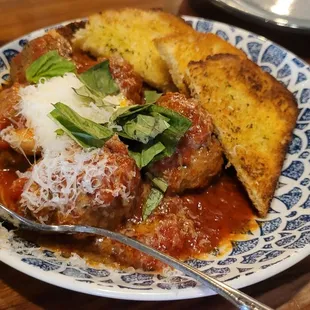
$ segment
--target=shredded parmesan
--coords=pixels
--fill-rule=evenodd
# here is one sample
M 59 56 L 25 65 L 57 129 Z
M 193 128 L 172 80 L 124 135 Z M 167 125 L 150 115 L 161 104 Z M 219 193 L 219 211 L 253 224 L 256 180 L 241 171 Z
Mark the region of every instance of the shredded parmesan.
M 100 149 L 87 150 L 81 149 L 68 135 L 57 136 L 55 132 L 59 127 L 48 115 L 54 108 L 53 104 L 61 102 L 67 105 L 80 115 L 97 123 L 104 123 L 108 121 L 112 113 L 124 102 L 123 95 L 109 96 L 105 99 L 109 106 L 98 106 L 93 103 L 85 102 L 82 97 L 76 94 L 73 89 L 77 89 L 83 85 L 74 73 L 68 73 L 61 77 L 54 77 L 50 79 L 41 79 L 37 85 L 30 85 L 20 88 L 19 93 L 21 99 L 16 109 L 25 121 L 26 128 L 32 128 L 37 149 L 41 150 L 42 158 L 25 173 L 19 173 L 19 177 L 27 179 L 22 192 L 20 202 L 21 207 L 29 209 L 42 222 L 47 222 L 48 214 L 40 212 L 44 209 L 56 210 L 65 216 L 72 214 L 73 210 L 78 213 L 80 209 L 86 206 L 106 207 L 111 202 L 107 202 L 105 197 L 119 197 L 125 205 L 133 198 L 126 183 L 121 182 L 116 161 L 111 157 L 111 153 L 104 148 Z M 12 132 L 15 127 L 11 126 L 1 132 L 2 138 L 18 148 L 19 142 Z M 126 176 L 130 182 L 131 173 L 129 170 Z
M 106 194 L 110 194 L 114 197 L 121 197 L 126 202 L 132 199 L 126 187 L 121 185 L 117 187 L 117 180 L 115 173 L 118 167 L 109 160 L 109 154 L 105 153 L 104 149 L 97 149 L 90 151 L 86 151 L 79 148 L 58 153 L 60 152 L 51 151 L 45 152 L 44 158 L 31 168 L 33 169 L 18 176 L 28 178 L 23 191 L 20 202 L 22 206 L 27 208 L 35 214 L 46 208 L 50 210 L 57 210 L 65 216 L 69 215 L 73 209 L 77 208 L 84 207 L 84 203 L 98 207 L 106 207 L 108 203 L 102 198 Z M 87 197 L 91 194 L 91 200 L 82 201 L 80 196 Z M 45 222 L 48 218 L 39 218 L 41 222 Z
M 114 108 L 99 107 L 92 103 L 87 103 L 79 96 L 74 92 L 73 88 L 78 89 L 83 85 L 74 73 L 68 73 L 61 77 L 54 77 L 48 80 L 43 79 L 36 85 L 30 85 L 20 89 L 19 94 L 21 98 L 19 106 L 20 113 L 26 120 L 26 126 L 34 129 L 36 144 L 44 150 L 49 150 L 60 151 L 69 147 L 74 143 L 68 136 L 64 135 L 60 137 L 56 137 L 55 130 L 60 127 L 52 120 L 47 115 L 54 109 L 53 104 L 61 102 L 67 105 L 80 115 L 97 123 L 104 123 L 108 121 L 115 108 L 119 106 L 122 99 L 117 96 L 109 96 L 109 100 L 113 100 Z

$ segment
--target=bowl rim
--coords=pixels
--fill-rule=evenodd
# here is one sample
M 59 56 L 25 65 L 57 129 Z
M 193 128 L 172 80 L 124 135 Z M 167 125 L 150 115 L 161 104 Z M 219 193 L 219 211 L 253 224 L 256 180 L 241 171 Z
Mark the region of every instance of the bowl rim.
M 203 297 L 217 294 L 212 291 L 199 285 L 193 288 L 187 288 L 183 290 L 178 289 L 164 290 L 153 290 L 147 291 L 128 289 L 119 289 L 119 290 L 104 288 L 95 287 L 92 285 L 85 285 L 85 283 L 75 281 L 74 277 L 70 277 L 57 273 L 47 272 L 30 265 L 23 263 L 18 256 L 15 256 L 7 250 L 0 247 L 0 260 L 7 265 L 19 271 L 44 282 L 60 287 L 79 292 L 97 296 L 128 300 L 143 301 L 158 301 L 179 300 Z M 264 269 L 255 270 L 253 275 L 245 276 L 241 276 L 228 282 L 228 284 L 235 288 L 243 288 L 265 280 L 289 268 L 310 255 L 310 244 L 307 244 L 304 248 L 291 250 L 286 258 L 275 264 Z M 310 67 L 310 65 L 296 55 L 285 48 L 262 36 L 239 27 L 209 19 L 187 15 L 182 15 L 181 17 L 189 20 L 198 21 L 205 21 L 220 25 L 225 27 L 229 26 L 248 35 L 254 35 L 258 39 L 265 42 L 269 42 L 283 50 L 300 61 L 306 69 Z M 8 48 L 29 36 L 34 37 L 41 34 L 44 31 L 68 24 L 75 21 L 88 20 L 85 18 L 78 18 L 57 23 L 50 26 L 43 27 L 21 36 L 11 41 L 0 47 L 0 52 Z M 310 73 L 306 70 L 307 74 L 307 80 L 310 80 Z

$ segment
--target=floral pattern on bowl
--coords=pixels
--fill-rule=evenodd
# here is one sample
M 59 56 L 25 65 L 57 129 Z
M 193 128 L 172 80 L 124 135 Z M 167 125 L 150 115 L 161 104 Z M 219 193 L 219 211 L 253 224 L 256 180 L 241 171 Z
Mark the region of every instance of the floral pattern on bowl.
M 310 67 L 292 53 L 262 37 L 238 28 L 217 22 L 187 16 L 183 18 L 198 31 L 214 33 L 241 49 L 247 54 L 249 58 L 284 84 L 294 95 L 298 103 L 299 115 L 291 144 L 290 144 L 278 186 L 267 218 L 256 220 L 259 228 L 246 232 L 244 238 L 231 241 L 231 250 L 223 256 L 210 255 L 205 259 L 191 259 L 187 263 L 235 287 L 244 287 L 267 278 L 284 270 L 306 257 L 310 252 L 310 126 Z M 68 259 L 62 257 L 50 250 L 43 250 L 37 245 L 20 238 L 13 232 L 8 232 L 4 227 L 0 227 L 0 259 L 5 263 L 27 274 L 46 282 L 66 288 L 90 294 L 117 298 L 137 300 L 169 300 L 190 298 L 211 295 L 212 291 L 202 287 L 193 280 L 177 272 L 168 272 L 165 276 L 132 269 L 124 271 L 113 270 L 104 266 L 90 267 L 79 257 L 75 255 Z M 43 34 L 51 27 L 31 33 L 0 48 L 0 83 L 4 84 L 9 78 L 10 61 L 23 47 L 28 41 Z

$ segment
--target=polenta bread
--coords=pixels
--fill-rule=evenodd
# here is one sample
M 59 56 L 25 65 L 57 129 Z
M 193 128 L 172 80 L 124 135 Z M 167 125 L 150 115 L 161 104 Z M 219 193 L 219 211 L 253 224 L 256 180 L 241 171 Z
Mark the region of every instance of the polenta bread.
M 85 29 L 80 29 L 75 35 L 73 42 L 74 47 L 87 51 L 97 57 L 109 57 L 115 55 L 120 55 L 133 66 L 135 71 L 149 84 L 154 87 L 163 90 L 172 90 L 175 88 L 173 84 L 166 64 L 161 58 L 154 44 L 153 40 L 173 33 L 181 33 L 194 32 L 194 30 L 180 18 L 170 14 L 157 10 L 143 10 L 126 8 L 119 10 L 107 10 L 90 17 Z
M 185 78 L 193 97 L 198 98 L 211 115 L 215 126 L 216 133 L 223 147 L 226 157 L 236 169 L 238 177 L 244 185 L 254 205 L 261 216 L 265 216 L 267 212 L 277 184 L 285 156 L 287 147 L 292 135 L 298 112 L 297 106 L 294 97 L 286 88 L 270 75 L 261 70 L 258 66 L 249 60 L 231 54 L 220 54 L 208 57 L 205 61 L 189 62 Z
M 190 61 L 198 61 L 204 59 L 208 56 L 221 53 L 235 54 L 240 56 L 246 58 L 245 53 L 219 37 L 210 33 L 206 34 L 193 31 L 189 34 L 185 36 L 181 34 L 174 34 L 161 38 L 155 39 L 154 41 L 161 57 L 166 63 L 168 67 L 174 83 L 182 93 L 188 94 L 188 90 L 183 80 L 187 66 Z

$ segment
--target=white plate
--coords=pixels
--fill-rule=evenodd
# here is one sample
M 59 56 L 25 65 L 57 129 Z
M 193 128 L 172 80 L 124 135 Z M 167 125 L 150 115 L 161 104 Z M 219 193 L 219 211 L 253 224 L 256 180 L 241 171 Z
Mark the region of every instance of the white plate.
M 245 51 L 251 59 L 287 86 L 297 99 L 300 112 L 293 139 L 290 145 L 276 194 L 266 219 L 257 219 L 260 229 L 250 232 L 245 240 L 233 241 L 233 249 L 222 258 L 211 257 L 205 260 L 189 260 L 190 264 L 197 267 L 204 272 L 228 283 L 234 287 L 241 288 L 268 278 L 288 268 L 310 254 L 310 175 L 310 67 L 287 50 L 259 36 L 225 24 L 192 17 L 184 17 L 198 31 L 214 33 Z M 31 276 L 46 282 L 69 289 L 95 295 L 134 300 L 168 300 L 192 298 L 214 294 L 210 290 L 203 288 L 194 281 L 180 274 L 169 275 L 166 279 L 159 275 L 135 270 L 121 271 L 112 270 L 104 266 L 93 268 L 86 266 L 84 261 L 75 256 L 70 259 L 65 259 L 50 251 L 43 251 L 36 245 L 17 238 L 13 233 L 8 234 L 4 228 L 0 228 L 0 259 L 5 263 Z M 27 41 L 43 34 L 47 29 L 43 29 L 32 33 L 6 45 L 0 49 L 0 82 L 9 78 L 9 63 L 13 56 L 20 51 Z
M 211 0 L 217 5 L 243 16 L 247 15 L 253 18 L 259 19 L 265 23 L 269 23 L 275 25 L 303 31 L 310 31 L 310 5 L 309 0 Z

